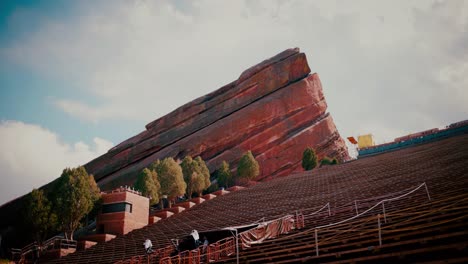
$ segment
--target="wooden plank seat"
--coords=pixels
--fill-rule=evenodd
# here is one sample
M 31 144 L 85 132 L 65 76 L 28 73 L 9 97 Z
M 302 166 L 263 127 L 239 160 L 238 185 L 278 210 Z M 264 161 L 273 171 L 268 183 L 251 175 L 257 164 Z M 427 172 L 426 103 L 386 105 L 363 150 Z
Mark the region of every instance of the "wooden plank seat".
M 289 235 L 294 235 L 318 225 L 323 225 L 346 219 L 356 214 L 354 206 L 354 200 L 366 200 L 358 205 L 359 212 L 371 206 L 373 201 L 383 197 L 393 197 L 394 194 L 426 182 L 432 200 L 429 202 L 424 191 L 418 192 L 407 199 L 385 203 L 387 223 L 382 222 L 383 245 L 415 239 L 424 239 L 431 232 L 437 233 L 437 227 L 443 232 L 453 233 L 462 229 L 465 219 L 457 220 L 457 213 L 446 210 L 448 224 L 440 224 L 444 220 L 443 213 L 417 217 L 411 210 L 420 210 L 427 213 L 449 203 L 451 198 L 465 193 L 468 188 L 468 135 L 463 135 L 405 149 L 356 160 L 345 164 L 324 167 L 258 184 L 242 191 L 220 196 L 192 207 L 167 219 L 163 219 L 154 225 L 137 230 L 108 242 L 98 244 L 88 250 L 75 253 L 49 263 L 113 263 L 120 260 L 128 260 L 145 252 L 141 244 L 148 235 L 156 249 L 170 245 L 170 239 L 186 236 L 193 229 L 204 231 L 255 222 L 262 218 L 268 219 L 301 211 L 304 215 L 305 229 L 291 231 Z M 308 243 L 312 246 L 307 254 L 315 255 L 315 239 L 312 233 L 308 235 L 292 237 L 284 240 L 265 241 L 264 245 L 257 245 L 245 251 L 241 251 L 241 255 L 263 248 L 263 254 L 272 254 L 281 249 L 285 250 L 285 257 L 305 262 L 306 253 L 294 250 L 298 244 Z M 378 238 L 371 230 L 376 228 L 374 223 L 368 225 L 362 223 L 362 229 L 369 230 L 369 234 L 363 233 L 361 238 L 353 238 L 358 232 L 343 233 L 338 235 L 356 249 L 376 242 Z M 328 254 L 338 254 L 333 251 L 348 251 L 332 238 L 333 233 L 319 232 L 319 237 L 324 239 L 319 246 L 319 250 L 328 250 Z M 334 261 L 348 260 L 365 261 L 358 258 L 373 257 L 366 250 L 343 254 L 340 258 L 329 256 Z M 453 243 L 449 238 L 440 238 L 421 244 L 421 248 L 437 248 L 442 242 Z M 312 216 L 307 215 L 315 209 L 322 206 L 330 201 L 331 216 L 326 212 Z M 400 247 L 396 245 L 392 248 L 383 248 L 379 254 L 393 254 Z M 437 250 L 438 253 L 453 252 L 453 259 L 461 259 L 451 248 Z M 404 223 L 405 217 L 411 217 L 417 224 L 412 227 L 410 223 Z M 421 228 L 421 234 L 416 230 L 407 230 L 408 237 L 402 229 Z M 408 246 L 408 250 L 418 250 L 415 243 Z M 412 255 L 420 257 L 423 253 L 407 254 L 409 260 Z M 377 208 L 371 213 L 382 213 L 382 208 Z M 232 254 L 225 262 L 233 262 Z M 287 259 L 274 258 L 274 262 Z M 452 237 L 459 240 L 463 246 L 463 239 Z M 459 209 L 466 214 L 466 209 Z M 343 225 L 342 229 L 351 227 Z M 321 258 L 316 261 L 327 260 Z
M 422 238 L 402 241 L 385 244 L 381 246 L 362 247 L 353 249 L 342 250 L 339 252 L 320 254 L 319 256 L 315 256 L 315 245 L 306 245 L 292 249 L 287 255 L 275 255 L 252 259 L 243 259 L 243 263 L 254 263 L 275 262 L 279 263 L 280 259 L 282 263 L 294 262 L 292 257 L 291 259 L 292 252 L 301 257 L 301 259 L 305 258 L 309 261 L 314 262 L 316 261 L 320 263 L 330 262 L 334 262 L 338 259 L 346 256 L 347 258 L 355 256 L 361 253 L 378 252 L 388 249 L 396 248 L 400 255 L 401 254 L 403 246 L 407 246 L 415 244 L 427 243 L 431 241 L 435 241 L 450 238 L 462 238 L 468 235 L 468 231 L 462 231 L 441 235 Z M 374 259 L 384 258 L 384 255 L 375 255 Z M 423 248 L 420 252 L 428 251 L 428 248 Z M 348 259 L 346 263 L 350 263 Z
M 455 222 L 458 220 L 458 225 L 453 225 L 449 228 L 460 228 L 465 226 L 463 220 L 466 220 L 466 207 L 457 207 L 453 208 L 445 208 L 434 210 L 429 210 L 405 215 L 400 212 L 395 214 L 398 215 L 402 218 L 401 220 L 416 231 L 410 232 L 404 230 L 399 234 L 395 234 L 395 230 L 391 230 L 392 237 L 386 236 L 386 226 L 381 227 L 384 235 L 384 241 L 393 240 L 399 240 L 402 238 L 409 238 L 413 236 L 420 236 L 424 233 L 430 234 L 442 230 L 447 230 L 447 227 L 439 228 L 438 223 L 446 224 L 448 218 Z M 281 241 L 271 241 L 273 242 L 263 244 L 259 249 L 248 249 L 241 254 L 247 253 L 250 250 L 256 253 L 257 255 L 262 256 L 279 253 L 275 249 L 280 249 L 289 248 L 293 245 L 307 244 L 307 243 L 315 245 L 315 238 L 307 231 L 301 233 L 306 237 L 290 238 L 296 234 L 293 234 L 285 238 L 277 239 Z M 323 248 L 324 244 L 323 238 L 320 239 L 320 250 L 326 252 L 344 247 L 342 241 L 347 241 L 343 243 L 347 245 L 354 240 L 358 241 L 356 245 L 360 247 L 366 244 L 374 245 L 379 243 L 378 241 L 375 229 L 371 230 L 373 234 L 364 241 L 362 237 L 363 233 L 362 226 L 356 230 L 360 232 L 360 236 L 353 235 L 346 237 L 339 237 L 340 242 L 336 242 L 338 246 Z M 412 221 L 404 221 L 410 216 L 414 217 L 415 215 L 418 216 L 424 215 L 424 218 L 418 217 Z M 338 227 L 336 230 L 329 230 L 330 233 L 339 231 Z M 291 250 L 282 250 L 288 254 L 291 253 Z M 399 224 L 400 229 L 408 227 Z M 428 227 L 433 229 L 421 229 L 424 227 Z M 433 214 L 430 218 L 428 212 Z M 352 223 L 355 228 L 357 223 Z M 349 228 L 345 224 L 344 228 Z M 431 225 L 427 225 L 428 221 Z M 326 230 L 322 230 L 319 232 L 323 232 Z M 420 223 L 414 221 L 416 221 L 422 222 Z

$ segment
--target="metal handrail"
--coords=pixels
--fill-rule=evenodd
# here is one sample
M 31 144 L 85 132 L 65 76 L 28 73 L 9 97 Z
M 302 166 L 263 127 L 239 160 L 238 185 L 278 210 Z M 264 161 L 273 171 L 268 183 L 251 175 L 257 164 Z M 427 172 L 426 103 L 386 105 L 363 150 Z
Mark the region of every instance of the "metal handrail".
M 417 187 L 411 191 L 405 194 L 401 195 L 397 197 L 386 199 L 382 200 L 370 208 L 361 213 L 358 214 L 354 216 L 335 223 L 332 223 L 325 225 L 315 227 L 315 229 L 318 229 L 332 226 L 344 223 L 352 220 L 358 217 L 363 215 L 368 212 L 385 202 L 396 200 L 400 199 L 413 193 L 418 190 L 423 186 L 426 186 L 426 190 L 429 198 L 429 200 L 431 200 L 427 188 L 426 183 L 424 182 Z
M 409 188 L 396 192 L 390 194 L 374 197 L 362 199 L 358 199 L 354 200 L 354 204 L 356 212 L 356 214 L 359 214 L 358 207 L 358 201 L 361 202 L 369 202 L 367 203 L 377 200 L 381 199 L 380 198 L 392 196 L 401 193 L 403 193 L 408 190 L 412 190 L 415 188 Z M 426 186 L 426 191 L 430 201 L 431 199 L 425 182 L 416 188 L 422 187 L 421 186 L 422 185 Z M 399 198 L 398 197 L 394 197 L 394 198 L 383 199 L 385 200 L 389 200 L 389 201 L 395 198 Z
M 431 200 L 426 183 L 424 182 L 414 189 L 407 193 L 399 196 L 398 197 L 390 198 L 382 200 L 370 208 L 365 211 L 354 216 L 335 223 L 331 223 L 326 225 L 318 226 L 314 228 L 315 243 L 316 251 L 316 255 L 319 256 L 318 243 L 318 230 L 322 228 L 334 226 L 350 221 L 356 218 L 365 214 L 380 205 L 382 205 L 383 209 L 383 215 L 385 223 L 386 221 L 386 214 L 384 204 L 386 202 L 397 200 L 407 196 L 415 192 L 421 188 L 421 187 L 425 186 L 429 201 Z M 379 245 L 382 246 L 381 222 L 380 220 L 382 214 L 378 214 L 377 217 L 378 232 L 379 240 Z
M 311 216 L 317 214 L 323 210 L 324 209 L 328 207 L 329 216 L 331 216 L 330 203 L 329 201 L 327 204 L 326 204 L 321 208 L 315 212 L 309 214 L 305 214 L 304 217 L 309 216 Z
M 20 255 L 22 259 L 33 251 L 38 250 L 39 252 L 43 252 L 43 251 L 48 249 L 52 244 L 53 247 L 51 248 L 56 249 L 55 245 L 56 241 L 59 241 L 59 245 L 58 247 L 59 249 L 64 248 L 76 248 L 77 246 L 77 241 L 73 240 L 65 239 L 63 237 L 59 236 L 55 236 L 47 240 L 41 245 L 40 245 L 36 242 L 34 242 L 28 245 L 19 252 Z
M 426 190 L 429 200 L 431 200 L 426 183 L 425 182 L 408 192 L 402 195 L 395 197 L 381 200 L 376 204 L 370 208 L 354 216 L 335 223 L 331 223 L 326 225 L 318 226 L 314 228 L 315 234 L 316 245 L 317 255 L 318 253 L 318 230 L 323 228 L 338 225 L 350 221 L 367 213 L 378 206 L 382 205 L 386 202 L 397 200 L 407 196 L 415 192 L 424 186 Z M 197 247 L 199 248 L 188 252 L 197 252 L 199 258 L 205 255 L 208 259 L 210 255 L 223 253 L 227 249 L 210 250 L 210 246 L 205 254 L 200 254 L 202 246 Z M 218 241 L 212 245 L 216 244 L 218 249 L 221 246 L 232 244 L 233 237 L 228 237 Z M 319 213 L 327 207 L 329 215 L 331 216 L 330 201 L 318 210 L 312 213 L 303 216 L 311 216 Z M 265 221 L 265 216 L 251 224 L 255 224 L 261 222 L 267 223 L 287 217 L 291 217 L 291 215 L 286 215 L 273 220 Z M 379 244 L 382 245 L 380 226 L 380 220 L 381 216 L 379 213 L 377 217 L 378 222 L 379 232 Z M 160 263 L 164 263 L 166 261 L 171 259 L 173 257 L 167 256 L 160 256 Z M 187 258 L 191 258 L 192 256 L 181 257 L 178 253 L 178 259 L 181 260 Z M 356 201 L 360 201 L 376 199 L 376 197 L 360 200 L 354 200 Z M 383 206 L 383 216 L 385 220 L 385 209 Z M 392 194 L 381 196 L 380 197 L 395 195 L 393 192 Z M 161 255 L 158 250 L 154 253 L 157 255 Z M 405 190 L 397 192 L 395 193 L 400 193 L 409 189 L 405 189 Z

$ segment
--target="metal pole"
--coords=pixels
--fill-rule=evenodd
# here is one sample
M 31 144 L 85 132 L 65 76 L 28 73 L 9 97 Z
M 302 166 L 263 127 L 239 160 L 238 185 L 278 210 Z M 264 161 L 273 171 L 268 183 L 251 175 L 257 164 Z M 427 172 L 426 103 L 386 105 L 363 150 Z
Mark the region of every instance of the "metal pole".
M 424 183 L 427 194 L 429 201 L 431 201 L 431 198 L 429 194 L 428 188 L 426 184 L 427 183 Z
M 356 214 L 360 214 L 358 212 L 357 204 L 357 200 L 355 200 L 355 202 Z
M 383 201 L 382 204 L 383 210 L 384 222 L 387 223 L 386 216 L 385 208 L 384 203 Z
M 296 228 L 299 229 L 300 229 L 300 225 L 298 211 L 297 210 L 295 211 L 296 215 Z
M 239 264 L 239 253 L 238 238 L 238 231 L 236 228 L 236 260 L 237 262 L 235 263 Z
M 318 245 L 318 231 L 319 230 L 315 229 L 315 238 L 316 252 L 316 256 L 319 256 Z
M 378 228 L 379 242 L 379 246 L 382 246 L 382 240 L 381 229 L 380 214 L 378 214 Z
M 305 217 L 303 213 L 302 212 L 301 210 L 301 225 L 303 229 L 305 226 Z

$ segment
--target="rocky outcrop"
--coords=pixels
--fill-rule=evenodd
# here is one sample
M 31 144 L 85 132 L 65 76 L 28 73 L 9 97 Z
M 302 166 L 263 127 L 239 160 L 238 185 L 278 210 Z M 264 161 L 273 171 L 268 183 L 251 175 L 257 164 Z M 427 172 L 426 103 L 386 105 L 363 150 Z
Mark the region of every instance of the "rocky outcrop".
M 305 54 L 296 49 L 287 50 L 244 71 L 238 79 L 211 93 L 201 97 L 146 125 L 146 130 L 114 147 L 108 152 L 85 165 L 88 172 L 93 174 L 101 187 L 108 188 L 133 182 L 136 175 L 139 171 L 157 159 L 171 156 L 177 159 L 182 159 L 187 155 L 200 156 L 206 161 L 211 173 L 225 160 L 234 168 L 243 153 L 250 149 L 258 161 L 261 168 L 260 180 L 287 175 L 292 172 L 302 170 L 301 165 L 302 152 L 308 145 L 316 148 L 319 156 L 329 156 L 343 160 L 348 158 L 347 149 L 336 128 L 331 117 L 326 111 L 327 105 L 323 95 L 321 83 L 317 74 L 311 74 Z

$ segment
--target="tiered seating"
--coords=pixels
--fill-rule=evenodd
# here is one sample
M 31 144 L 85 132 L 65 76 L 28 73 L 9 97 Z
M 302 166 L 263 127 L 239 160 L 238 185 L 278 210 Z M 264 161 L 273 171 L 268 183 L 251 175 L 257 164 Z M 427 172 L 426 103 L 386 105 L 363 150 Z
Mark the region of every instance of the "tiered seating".
M 171 246 L 170 239 L 188 235 L 193 228 L 200 232 L 251 223 L 263 218 L 270 220 L 288 214 L 295 215 L 296 211 L 304 213 L 305 228 L 241 251 L 239 256 L 244 261 L 261 262 L 298 262 L 312 260 L 319 262 L 353 261 L 390 262 L 402 257 L 409 262 L 415 258 L 430 261 L 422 257 L 431 252 L 436 252 L 442 256 L 450 256 L 455 261 L 463 257 L 456 248 L 466 245 L 467 237 L 463 230 L 467 230 L 466 222 L 467 206 L 465 197 L 462 204 L 449 199 L 460 197 L 468 190 L 468 134 L 362 159 L 335 166 L 324 167 L 307 172 L 258 184 L 247 189 L 220 196 L 193 207 L 173 216 L 105 243 L 99 244 L 85 251 L 76 253 L 51 263 L 113 263 L 144 254 L 142 242 L 149 237 L 156 249 Z M 382 247 L 379 246 L 376 214 L 382 213 L 382 207 L 376 208 L 368 215 L 329 229 L 319 229 L 318 238 L 319 256 L 316 256 L 315 234 L 314 227 L 340 221 L 356 214 L 355 200 L 358 200 L 358 211 L 362 212 L 382 198 L 419 186 L 422 182 L 426 182 L 431 199 L 430 203 L 426 192 L 422 189 L 407 199 L 385 203 L 387 224 L 381 216 Z M 315 215 L 308 215 L 329 202 L 331 216 L 327 209 Z M 231 262 L 236 261 L 232 256 L 220 261 Z M 158 264 L 160 259 L 153 258 L 150 262 Z M 148 259 L 135 260 L 147 263 Z
M 424 247 L 415 252 L 406 252 L 401 246 L 411 246 L 418 243 L 440 242 L 466 237 L 468 232 L 464 229 L 468 217 L 466 210 L 468 203 L 468 193 L 437 201 L 420 203 L 418 198 L 413 202 L 409 202 L 407 208 L 395 212 L 387 213 L 387 223 L 383 223 L 383 218 L 380 214 L 381 227 L 380 232 L 382 240 L 379 240 L 378 215 L 369 216 L 327 228 L 319 228 L 317 234 L 317 241 L 314 227 L 286 236 L 272 240 L 241 252 L 240 263 L 290 263 L 308 261 L 317 263 L 334 262 L 344 259 L 348 262 L 367 260 L 371 263 L 376 260 L 381 264 L 388 257 L 418 254 L 430 252 L 434 249 Z M 451 243 L 453 250 L 464 243 Z M 235 262 L 232 258 L 221 261 L 228 263 Z M 399 262 L 392 259 L 388 262 Z

